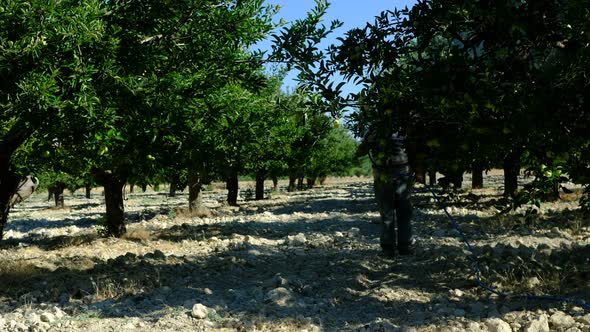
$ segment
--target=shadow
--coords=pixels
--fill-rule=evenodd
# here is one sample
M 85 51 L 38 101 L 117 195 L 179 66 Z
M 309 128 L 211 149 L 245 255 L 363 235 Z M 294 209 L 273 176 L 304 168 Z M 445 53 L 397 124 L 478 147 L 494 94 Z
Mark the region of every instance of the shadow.
M 101 238 L 97 233 L 92 233 L 90 234 L 64 235 L 60 235 L 52 237 L 47 237 L 36 234 L 33 234 L 25 238 L 20 238 L 16 239 L 12 238 L 6 239 L 0 242 L 0 249 L 5 250 L 27 247 L 35 247 L 45 251 L 57 250 L 63 248 L 90 244 Z
M 416 255 L 393 258 L 382 257 L 379 247 L 379 226 L 369 222 L 377 210 L 370 187 L 350 186 L 314 200 L 305 198 L 302 194 L 287 202 L 246 203 L 239 212 L 222 220 L 198 220 L 199 224 L 184 224 L 154 231 L 152 240 L 165 248 L 183 245 L 206 246 L 212 250 L 195 253 L 184 251 L 182 256 L 166 254 L 158 250 L 142 255 L 129 253 L 107 260 L 74 255 L 50 259 L 39 258 L 39 266 L 5 256 L 0 258 L 0 302 L 8 305 L 4 310 L 26 308 L 34 298 L 38 303 L 56 303 L 63 308 L 83 308 L 104 318 L 151 317 L 157 319 L 173 307 L 188 317 L 192 304 L 201 303 L 216 310 L 220 317 L 237 319 L 250 331 L 261 321 L 267 322 L 301 316 L 320 322 L 325 330 L 354 330 L 375 327 L 379 318 L 388 321 L 381 330 L 394 330 L 400 326 L 426 326 L 458 317 L 476 320 L 500 316 L 511 311 L 548 309 L 556 303 L 526 298 L 505 298 L 493 296 L 476 283 L 472 264 L 461 245 L 443 238 L 455 236 L 448 220 L 442 211 L 415 210 L 415 226 L 425 238 L 431 230 L 444 229 L 443 233 L 421 242 Z M 523 246 L 475 247 L 485 283 L 499 284 L 507 290 L 540 294 L 551 293 L 586 300 L 590 298 L 590 246 L 574 246 L 544 251 Z M 29 240 L 28 244 L 49 251 L 103 240 L 94 235 L 75 235 Z M 482 223 L 493 220 L 473 215 L 456 217 L 469 239 L 489 238 L 478 225 L 470 226 L 473 217 Z M 169 208 L 162 207 L 128 214 L 130 223 L 169 213 Z M 536 288 L 529 280 L 534 276 L 556 280 L 546 288 Z M 23 242 L 20 238 L 18 242 L 2 241 L 2 249 L 17 249 Z M 248 216 L 268 211 L 264 220 L 251 221 Z M 305 240 L 291 241 L 290 237 L 302 233 Z M 81 223 L 87 227 L 97 221 L 90 218 Z M 25 264 L 18 269 L 8 269 L 12 264 Z M 81 227 L 73 219 L 65 222 Z M 116 245 L 120 240 L 108 239 Z M 426 200 L 419 193 L 417 200 Z M 456 289 L 465 294 L 457 295 Z M 256 210 L 245 209 L 258 206 Z
M 37 219 L 18 219 L 9 221 L 6 225 L 5 231 L 9 231 L 12 230 L 25 233 L 41 229 L 51 229 L 62 228 L 71 226 L 75 226 L 79 228 L 89 228 L 97 225 L 100 219 L 100 213 L 84 213 L 80 214 L 78 213 L 79 218 L 64 218 L 59 220 Z
M 287 239 L 288 236 L 301 233 L 307 236 L 315 234 L 332 234 L 336 232 L 348 232 L 352 230 L 363 236 L 370 237 L 377 237 L 379 229 L 377 225 L 351 217 L 339 217 L 327 218 L 316 220 L 300 220 L 293 222 L 240 222 L 238 217 L 226 222 L 215 224 L 193 225 L 188 224 L 176 225 L 155 234 L 154 239 L 175 242 L 181 242 L 185 240 L 206 240 L 214 237 L 224 239 L 230 238 L 237 234 L 245 236 L 259 236 L 272 240 Z
M 81 239 L 89 238 L 87 234 L 81 235 L 51 235 L 52 233 L 42 231 L 71 227 L 76 227 L 75 232 L 92 229 L 100 225 L 104 213 L 75 213 L 81 218 L 65 218 L 57 220 L 39 219 L 23 219 L 13 220 L 6 224 L 5 229 L 5 235 L 9 235 L 10 230 L 26 234 L 22 237 L 16 238 L 6 238 L 0 241 L 0 247 L 5 249 L 25 246 L 36 246 L 45 250 L 53 250 L 64 246 L 63 244 L 71 243 L 68 246 L 76 245 L 87 242 Z M 156 211 L 143 211 L 126 213 L 126 219 L 125 223 L 127 226 L 144 221 L 149 221 L 159 215 L 168 213 L 169 209 L 162 208 Z M 91 238 L 98 238 L 97 234 Z
M 102 203 L 84 203 L 82 204 L 78 204 L 70 206 L 71 209 L 76 211 L 78 210 L 82 210 L 86 209 L 99 207 L 105 205 Z
M 64 307 L 80 305 L 104 318 L 141 317 L 159 317 L 170 307 L 178 308 L 188 315 L 193 304 L 200 303 L 215 309 L 223 317 L 240 317 L 242 325 L 252 324 L 261 317 L 269 321 L 298 316 L 321 320 L 330 316 L 330 320 L 324 328 L 330 330 L 346 330 L 353 326 L 371 326 L 377 316 L 399 326 L 411 323 L 419 325 L 455 317 L 462 317 L 475 319 L 500 316 L 499 310 L 506 311 L 546 309 L 552 304 L 543 301 L 490 298 L 476 285 L 468 271 L 469 264 L 457 247 L 440 249 L 451 254 L 443 259 L 434 252 L 424 251 L 412 257 L 402 257 L 394 260 L 381 257 L 376 245 L 369 249 L 353 248 L 343 252 L 342 247 L 322 248 L 305 246 L 291 247 L 290 251 L 270 250 L 266 246 L 247 245 L 205 256 L 167 256 L 158 251 L 139 256 L 130 253 L 106 261 L 77 257 L 64 257 L 54 269 L 43 269 L 16 277 L 0 274 L 0 283 L 7 286 L 0 289 L 0 298 L 7 299 L 13 307 L 25 306 L 30 298 L 46 303 L 60 303 Z M 468 295 L 456 298 L 446 294 L 455 289 L 460 289 Z M 583 252 L 572 250 L 569 254 L 576 256 L 588 253 L 585 248 Z

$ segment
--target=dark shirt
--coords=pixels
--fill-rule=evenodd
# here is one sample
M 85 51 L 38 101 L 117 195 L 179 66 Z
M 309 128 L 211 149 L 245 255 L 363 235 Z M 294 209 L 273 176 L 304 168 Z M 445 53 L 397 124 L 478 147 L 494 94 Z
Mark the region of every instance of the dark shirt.
M 370 145 L 369 151 L 374 167 L 382 168 L 386 168 L 404 166 L 408 164 L 408 156 L 405 147 L 405 137 L 402 135 L 396 132 L 386 139 L 378 139 Z

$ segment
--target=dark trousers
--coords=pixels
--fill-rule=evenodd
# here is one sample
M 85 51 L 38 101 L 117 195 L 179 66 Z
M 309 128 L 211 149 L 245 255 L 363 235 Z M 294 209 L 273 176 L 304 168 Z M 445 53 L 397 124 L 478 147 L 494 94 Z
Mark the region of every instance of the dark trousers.
M 382 225 L 380 240 L 381 247 L 385 250 L 392 250 L 396 248 L 406 248 L 411 244 L 412 230 L 410 221 L 412 214 L 412 206 L 410 200 L 412 183 L 408 165 L 402 165 L 398 166 L 385 168 L 374 168 L 374 180 L 375 194 L 378 204 L 381 217 Z

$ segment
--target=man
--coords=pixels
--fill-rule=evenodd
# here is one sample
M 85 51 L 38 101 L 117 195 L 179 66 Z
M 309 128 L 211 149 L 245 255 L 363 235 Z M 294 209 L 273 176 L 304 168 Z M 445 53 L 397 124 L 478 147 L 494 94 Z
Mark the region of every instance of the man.
M 373 168 L 375 196 L 378 203 L 382 224 L 380 244 L 384 254 L 390 257 L 394 257 L 397 251 L 401 255 L 409 255 L 413 253 L 411 220 L 412 212 L 412 206 L 410 200 L 412 181 L 408 159 L 405 147 L 405 137 L 397 132 L 390 135 L 384 139 L 378 139 L 376 133 L 369 132 L 359 147 L 359 154 L 363 155 L 368 153 Z

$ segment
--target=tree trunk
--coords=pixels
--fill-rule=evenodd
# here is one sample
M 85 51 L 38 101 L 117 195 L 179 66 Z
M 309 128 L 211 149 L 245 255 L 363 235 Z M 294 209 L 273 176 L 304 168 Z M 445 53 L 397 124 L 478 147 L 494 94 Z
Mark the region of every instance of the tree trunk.
M 88 185 L 85 185 L 85 196 L 88 200 L 89 199 L 91 198 L 91 194 L 92 186 L 90 184 L 86 184 Z
M 5 225 L 7 222 L 10 209 L 10 205 L 9 202 L 10 198 L 6 199 L 6 200 L 2 198 L 1 200 L 0 198 L 0 205 L 1 209 L 0 214 L 0 240 L 4 239 L 3 238 L 4 229 Z M 2 192 L 0 195 L 4 196 Z
M 54 188 L 50 186 L 50 188 L 49 186 L 47 190 L 48 192 L 48 196 L 47 200 L 48 202 L 53 198 L 54 194 Z
M 547 202 L 554 202 L 559 200 L 560 199 L 560 195 L 559 190 L 560 190 L 560 186 L 558 182 L 557 182 L 553 184 L 552 185 L 549 192 L 547 194 L 545 198 Z
M 309 189 L 313 188 L 315 184 L 317 179 L 316 177 L 311 177 L 313 178 L 307 178 L 307 188 Z
M 304 176 L 299 176 L 297 180 L 297 190 L 302 191 L 304 188 Z
M 56 208 L 63 209 L 65 205 L 64 202 L 64 190 L 66 186 L 65 183 L 56 183 L 53 187 L 53 194 Z
M 194 172 L 189 172 L 188 180 L 189 194 L 189 212 L 198 212 L 203 209 L 202 198 L 201 194 L 203 182 L 201 177 L 198 173 Z
M 255 200 L 260 200 L 264 199 L 264 190 L 265 172 L 262 170 L 256 172 L 256 181 L 255 196 Z
M 0 187 L 0 241 L 3 237 L 4 229 L 5 225 L 8 219 L 9 212 L 11 207 L 10 203 L 12 195 L 15 193 L 19 184 L 19 179 L 15 174 L 8 170 L 4 170 L 0 176 L 0 184 L 2 184 Z
M 429 170 L 428 173 L 429 181 L 429 185 L 432 186 L 436 185 L 436 171 L 434 170 Z
M 129 193 L 134 193 L 134 185 L 132 182 L 129 187 Z
M 273 186 L 273 192 L 278 192 L 278 178 L 277 176 L 273 176 L 272 178 Z
M 108 234 L 116 237 L 120 237 L 126 232 L 123 200 L 123 188 L 126 182 L 111 176 L 104 185 L 105 189 L 106 213 L 107 211 L 106 220 Z
M 463 181 L 463 170 L 457 170 L 452 172 L 452 177 L 453 189 L 454 191 L 458 191 L 461 190 Z
M 109 236 L 120 237 L 126 233 L 123 190 L 126 180 L 118 176 L 111 171 L 94 170 L 94 174 L 99 183 L 103 183 L 106 209 L 105 224 L 107 228 L 107 235 Z
M 504 178 L 504 197 L 515 197 L 518 189 L 518 176 L 520 172 L 520 153 L 516 152 L 510 152 L 505 158 L 503 162 Z
M 176 197 L 176 192 L 178 188 L 178 184 L 180 180 L 179 175 L 176 173 L 171 176 L 170 180 L 169 197 Z
M 482 189 L 483 187 L 483 172 L 484 172 L 483 168 L 479 163 L 475 162 L 474 162 L 472 166 L 472 189 Z
M 0 137 L 0 241 L 3 237 L 4 227 L 8 219 L 9 212 L 11 207 L 10 203 L 12 195 L 16 192 L 20 181 L 19 177 L 10 170 L 10 161 L 14 153 L 34 132 L 34 125 L 30 125 L 24 118 L 19 120 L 11 126 L 9 130 Z
M 420 167 L 418 167 L 415 172 L 415 178 L 417 183 L 426 184 L 426 171 L 424 168 Z
M 143 193 L 145 193 L 147 190 L 147 184 L 142 184 L 141 187 Z
M 234 170 L 230 170 L 230 173 L 227 178 L 226 183 L 226 187 L 228 191 L 227 200 L 228 204 L 231 206 L 237 206 L 237 202 L 239 190 L 239 186 L 238 175 Z
M 319 180 L 320 185 L 324 186 L 322 185 L 324 185 L 327 178 L 327 176 L 323 175 L 325 176 L 321 176 Z
M 297 177 L 294 175 L 289 175 L 289 177 L 288 192 L 292 192 L 295 191 L 296 187 L 296 183 Z

